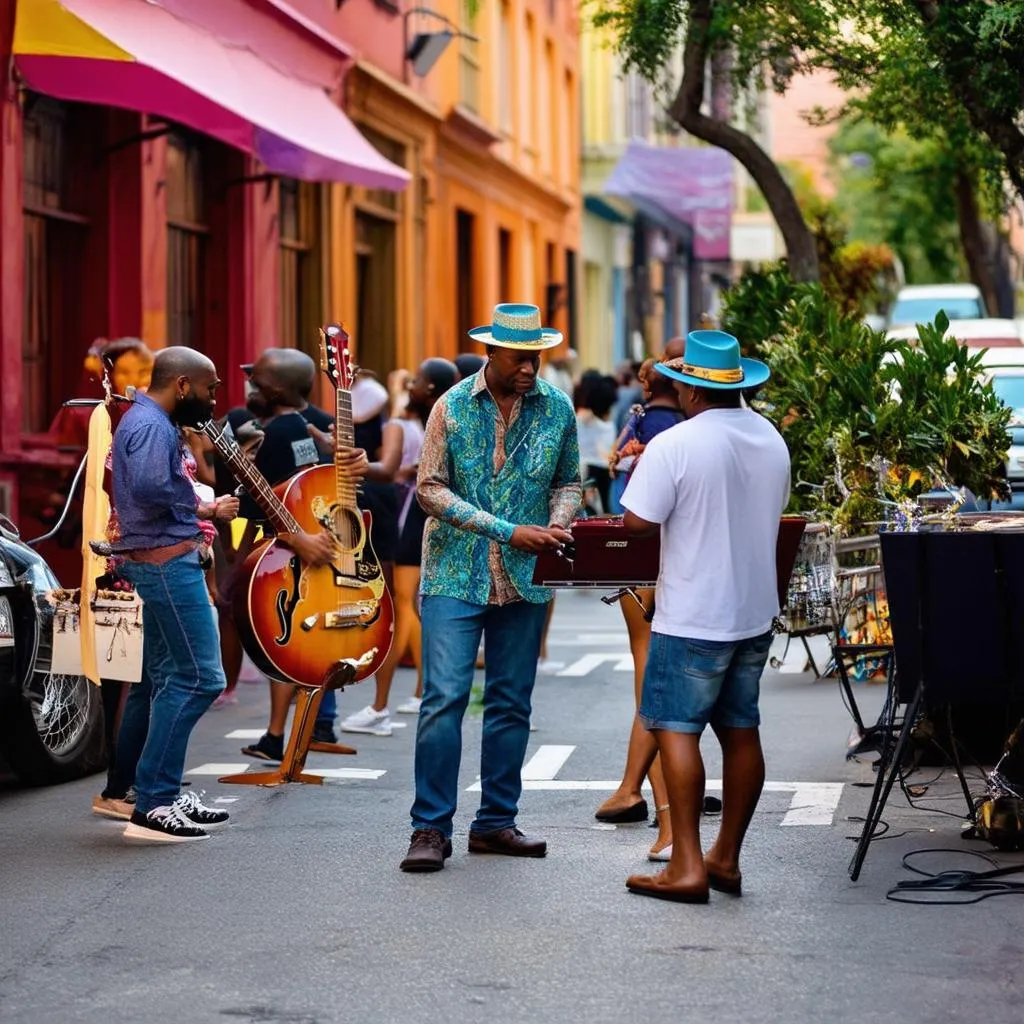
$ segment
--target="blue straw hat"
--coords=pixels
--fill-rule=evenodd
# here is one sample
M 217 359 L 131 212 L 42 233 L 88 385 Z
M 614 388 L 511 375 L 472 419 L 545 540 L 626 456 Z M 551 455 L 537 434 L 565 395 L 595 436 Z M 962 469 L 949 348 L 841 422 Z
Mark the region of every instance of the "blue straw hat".
M 695 330 L 687 335 L 684 356 L 654 365 L 655 369 L 666 377 L 696 386 L 724 390 L 744 390 L 759 387 L 769 379 L 770 371 L 767 365 L 757 360 L 741 357 L 739 342 L 734 336 L 720 330 Z
M 511 349 L 540 351 L 554 347 L 562 342 L 562 334 L 555 330 L 541 327 L 540 309 L 536 305 L 517 303 L 503 303 L 495 306 L 492 324 L 474 328 L 468 331 L 469 336 L 480 343 Z

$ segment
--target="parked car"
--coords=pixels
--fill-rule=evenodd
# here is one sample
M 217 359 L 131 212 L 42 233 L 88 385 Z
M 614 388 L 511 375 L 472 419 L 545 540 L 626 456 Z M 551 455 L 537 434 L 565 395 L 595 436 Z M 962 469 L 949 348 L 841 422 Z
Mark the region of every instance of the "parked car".
M 993 358 L 998 360 L 1017 358 L 1016 352 L 1024 353 L 1024 340 L 1019 322 L 1011 319 L 989 318 L 952 320 L 946 333 L 955 337 L 969 348 L 993 350 Z M 917 324 L 889 329 L 887 333 L 890 338 L 912 341 L 917 338 Z M 1012 355 L 1006 350 L 1015 350 Z
M 100 770 L 106 762 L 101 689 L 83 676 L 58 674 L 51 671 L 54 606 L 46 597 L 60 585 L 44 559 L 22 541 L 13 523 L 0 515 L 0 757 L 25 785 L 43 785 L 66 781 Z
M 907 286 L 899 290 L 888 319 L 889 328 L 932 322 L 940 311 L 944 311 L 950 320 L 979 319 L 988 317 L 984 301 L 978 288 L 970 284 L 943 284 L 923 286 Z
M 1024 491 L 1024 365 L 1019 364 L 987 367 L 987 373 L 994 390 L 1003 402 L 1014 411 L 1008 428 L 1010 444 L 1005 463 L 1007 482 L 1012 491 Z

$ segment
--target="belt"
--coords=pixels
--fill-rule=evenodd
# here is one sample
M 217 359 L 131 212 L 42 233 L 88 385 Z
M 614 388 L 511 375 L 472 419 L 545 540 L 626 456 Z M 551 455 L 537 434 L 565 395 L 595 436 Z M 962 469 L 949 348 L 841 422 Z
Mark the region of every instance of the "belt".
M 173 559 L 198 549 L 200 543 L 196 540 L 190 539 L 168 546 L 156 548 L 135 550 L 123 553 L 125 558 L 131 561 L 157 565 L 161 565 Z

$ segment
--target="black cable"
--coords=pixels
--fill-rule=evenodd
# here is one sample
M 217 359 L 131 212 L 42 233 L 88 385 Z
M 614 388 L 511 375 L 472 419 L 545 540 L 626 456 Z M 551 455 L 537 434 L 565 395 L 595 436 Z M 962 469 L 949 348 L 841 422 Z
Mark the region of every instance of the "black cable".
M 885 894 L 887 900 L 900 903 L 943 906 L 975 904 L 994 896 L 1009 895 L 1024 895 L 1024 882 L 1000 881 L 1005 876 L 1024 871 L 1024 862 L 1009 866 L 1001 866 L 991 857 L 984 853 L 944 848 L 913 850 L 902 857 L 903 868 L 923 877 L 899 882 Z M 977 857 L 993 867 L 986 871 L 949 870 L 933 874 L 913 865 L 912 858 L 935 853 L 952 853 L 962 857 Z M 954 893 L 974 894 L 973 898 L 957 899 L 909 898 L 913 894 Z

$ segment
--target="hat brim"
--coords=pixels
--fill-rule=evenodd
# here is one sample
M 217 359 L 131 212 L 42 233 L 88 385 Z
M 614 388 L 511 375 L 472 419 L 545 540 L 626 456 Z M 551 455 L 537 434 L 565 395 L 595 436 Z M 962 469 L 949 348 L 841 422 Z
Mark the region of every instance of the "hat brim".
M 696 386 L 713 390 L 747 390 L 762 386 L 770 378 L 771 372 L 766 364 L 757 360 L 745 358 L 741 358 L 740 362 L 743 373 L 743 380 L 736 383 L 720 383 L 689 375 L 673 369 L 662 363 L 655 363 L 654 368 L 661 374 L 674 380 Z
M 540 351 L 552 348 L 562 343 L 563 337 L 561 332 L 549 329 L 542 329 L 540 341 L 532 342 L 516 342 L 494 339 L 492 324 L 475 328 L 469 330 L 468 335 L 480 344 L 522 351 Z

